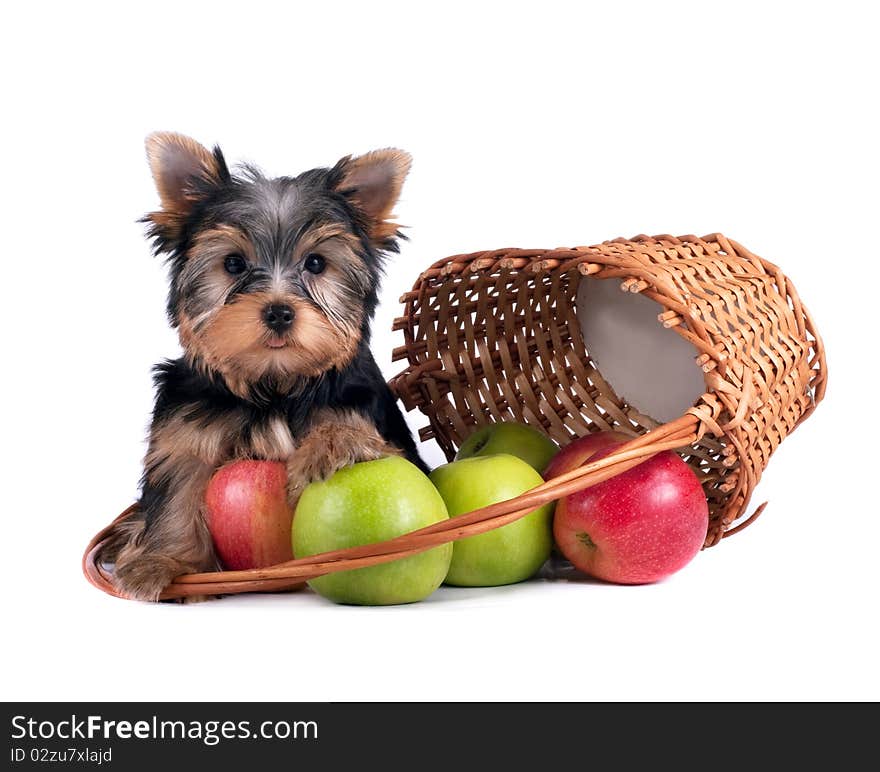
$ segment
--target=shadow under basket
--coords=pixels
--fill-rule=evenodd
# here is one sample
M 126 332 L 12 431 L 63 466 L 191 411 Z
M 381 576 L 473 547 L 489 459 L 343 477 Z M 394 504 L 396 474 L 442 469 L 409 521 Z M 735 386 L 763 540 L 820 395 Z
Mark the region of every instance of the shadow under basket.
M 389 382 L 407 410 L 420 409 L 429 422 L 419 433 L 422 440 L 434 439 L 450 460 L 466 436 L 487 423 L 513 419 L 535 426 L 561 444 L 588 433 L 613 429 L 633 438 L 609 455 L 547 482 L 519 496 L 387 541 L 295 560 L 269 568 L 184 575 L 170 583 L 162 598 L 292 589 L 316 576 L 395 560 L 442 543 L 491 530 L 522 517 L 536 507 L 619 474 L 662 450 L 676 450 L 698 475 L 708 499 L 710 517 L 705 546 L 711 546 L 753 522 L 764 506 L 747 515 L 750 497 L 775 449 L 815 408 L 824 395 L 827 375 L 822 340 L 791 282 L 779 268 L 718 233 L 703 237 L 641 236 L 590 246 L 554 249 L 505 249 L 450 256 L 432 265 L 403 298 L 404 313 L 393 325 L 405 338 L 393 356 L 409 365 Z M 113 595 L 112 567 L 97 565 L 96 552 L 115 524 L 137 512 L 132 506 L 90 541 L 83 559 L 83 571 L 92 584 Z M 675 417 L 672 395 L 685 403 Z M 638 314 L 628 314 L 628 304 L 641 304 Z M 649 313 L 652 329 L 645 329 L 644 313 Z M 613 286 L 619 300 L 610 297 L 606 289 Z

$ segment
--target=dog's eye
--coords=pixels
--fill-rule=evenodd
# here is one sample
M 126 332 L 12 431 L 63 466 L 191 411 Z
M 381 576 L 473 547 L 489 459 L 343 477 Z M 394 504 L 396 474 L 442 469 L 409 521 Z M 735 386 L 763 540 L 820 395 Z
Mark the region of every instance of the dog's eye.
M 304 263 L 304 269 L 313 274 L 320 274 L 325 270 L 326 264 L 324 257 L 317 253 L 311 253 L 306 256 Z
M 227 273 L 234 275 L 242 274 L 246 269 L 246 263 L 243 257 L 237 254 L 233 254 L 226 257 L 224 261 L 224 267 Z

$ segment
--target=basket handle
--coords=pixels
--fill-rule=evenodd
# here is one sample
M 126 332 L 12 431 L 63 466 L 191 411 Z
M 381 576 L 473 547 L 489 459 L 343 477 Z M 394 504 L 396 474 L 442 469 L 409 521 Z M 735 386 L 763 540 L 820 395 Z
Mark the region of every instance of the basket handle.
M 159 600 L 179 599 L 194 596 L 289 590 L 311 579 L 330 573 L 381 564 L 419 553 L 441 544 L 486 532 L 519 519 L 540 506 L 613 477 L 641 463 L 647 458 L 665 450 L 673 450 L 697 441 L 704 431 L 699 415 L 688 413 L 681 417 L 623 444 L 610 454 L 543 483 L 514 498 L 487 506 L 385 541 L 323 553 L 257 569 L 186 574 L 175 578 L 161 594 Z M 119 524 L 137 513 L 137 504 L 128 508 L 90 540 L 82 559 L 82 572 L 91 584 L 104 592 L 117 597 L 126 597 L 113 586 L 111 570 L 96 561 L 102 546 Z

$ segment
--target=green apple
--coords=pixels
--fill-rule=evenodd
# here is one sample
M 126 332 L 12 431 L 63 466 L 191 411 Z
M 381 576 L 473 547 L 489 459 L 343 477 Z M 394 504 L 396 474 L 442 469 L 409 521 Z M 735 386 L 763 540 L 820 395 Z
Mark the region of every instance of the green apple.
M 515 583 L 532 577 L 550 555 L 552 546 L 552 503 L 548 503 L 518 520 L 485 533 L 460 539 L 455 543 L 446 583 L 461 586 L 493 586 Z M 451 517 L 512 498 L 542 483 L 542 476 L 525 461 L 508 453 L 486 456 L 480 455 L 454 461 L 431 471 L 430 478 L 442 496 Z
M 448 515 L 442 498 L 427 476 L 411 463 L 401 457 L 391 456 L 343 468 L 326 481 L 312 483 L 305 488 L 296 507 L 292 527 L 292 544 L 295 557 L 300 558 L 324 552 L 383 541 L 446 519 Z M 335 602 L 362 605 L 383 605 L 415 602 L 427 597 L 443 582 L 450 564 L 453 544 L 447 543 L 415 555 L 379 565 L 328 574 L 307 582 L 317 593 Z
M 475 456 L 484 456 L 505 453 L 515 456 L 527 462 L 538 472 L 542 473 L 550 461 L 559 451 L 558 445 L 542 432 L 526 424 L 510 421 L 488 424 L 477 430 L 466 439 L 455 456 L 455 461 Z

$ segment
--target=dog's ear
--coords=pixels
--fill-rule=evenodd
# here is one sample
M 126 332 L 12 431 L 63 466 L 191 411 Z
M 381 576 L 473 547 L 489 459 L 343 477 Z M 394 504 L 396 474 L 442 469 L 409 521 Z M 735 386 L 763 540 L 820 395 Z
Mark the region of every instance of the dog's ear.
M 171 132 L 156 132 L 149 135 L 145 141 L 147 156 L 162 206 L 161 210 L 147 215 L 144 219 L 152 224 L 152 234 L 156 239 L 157 247 L 160 251 L 167 248 L 180 236 L 184 224 L 196 205 L 208 195 L 212 189 L 229 179 L 229 173 L 221 151 L 216 146 L 213 152 L 187 136 Z
M 337 191 L 343 194 L 365 218 L 370 239 L 379 247 L 392 246 L 399 226 L 388 219 L 394 216 L 392 210 L 398 199 L 403 183 L 411 164 L 411 156 L 402 150 L 390 148 L 372 151 L 360 156 L 343 158 L 334 169 L 334 185 Z

